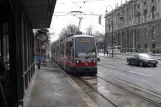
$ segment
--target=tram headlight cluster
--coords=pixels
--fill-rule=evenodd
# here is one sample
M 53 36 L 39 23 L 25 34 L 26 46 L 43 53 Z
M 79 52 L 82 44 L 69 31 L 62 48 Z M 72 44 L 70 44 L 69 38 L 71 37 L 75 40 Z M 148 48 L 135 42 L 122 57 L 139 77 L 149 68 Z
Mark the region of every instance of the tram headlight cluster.
M 76 60 L 77 65 L 78 63 L 82 63 L 81 62 L 80 60 Z
M 96 60 L 92 60 L 91 62 L 96 63 Z

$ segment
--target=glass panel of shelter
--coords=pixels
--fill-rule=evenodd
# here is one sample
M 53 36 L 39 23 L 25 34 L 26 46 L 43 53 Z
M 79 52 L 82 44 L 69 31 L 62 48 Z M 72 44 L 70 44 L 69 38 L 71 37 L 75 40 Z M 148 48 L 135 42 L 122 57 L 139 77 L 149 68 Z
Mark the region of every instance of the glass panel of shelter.
M 10 70 L 10 66 L 9 55 L 9 42 L 8 27 L 8 23 L 2 23 L 1 21 L 0 26 L 0 57 L 2 57 L 3 58 L 6 69 L 6 70 Z

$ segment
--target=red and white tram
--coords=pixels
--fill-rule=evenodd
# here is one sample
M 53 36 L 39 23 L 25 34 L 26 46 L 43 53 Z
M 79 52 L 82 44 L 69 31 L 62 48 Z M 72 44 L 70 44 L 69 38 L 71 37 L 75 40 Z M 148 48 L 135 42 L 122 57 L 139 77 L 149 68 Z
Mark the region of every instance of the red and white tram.
M 52 59 L 62 67 L 65 71 L 70 72 L 76 74 L 80 74 L 84 73 L 91 74 L 97 74 L 97 59 L 96 42 L 95 37 L 90 35 L 76 35 L 69 37 L 59 40 L 58 40 L 52 44 Z

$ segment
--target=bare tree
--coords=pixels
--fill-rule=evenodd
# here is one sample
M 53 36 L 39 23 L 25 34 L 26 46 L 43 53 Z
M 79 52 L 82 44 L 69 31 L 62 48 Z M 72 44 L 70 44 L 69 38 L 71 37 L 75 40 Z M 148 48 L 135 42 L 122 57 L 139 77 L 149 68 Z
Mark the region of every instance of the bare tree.
M 105 35 L 105 34 L 98 31 L 97 30 L 94 34 L 95 37 L 97 42 L 97 48 L 103 50 L 101 49 L 105 50 L 106 43 L 105 38 L 106 40 Z
M 93 27 L 90 25 L 86 30 L 86 34 L 91 35 L 92 35 L 93 31 Z
M 60 37 L 61 38 L 66 36 L 70 36 L 74 35 L 79 34 L 81 33 L 76 25 L 70 24 L 68 25 L 64 28 L 62 30 L 59 35 Z

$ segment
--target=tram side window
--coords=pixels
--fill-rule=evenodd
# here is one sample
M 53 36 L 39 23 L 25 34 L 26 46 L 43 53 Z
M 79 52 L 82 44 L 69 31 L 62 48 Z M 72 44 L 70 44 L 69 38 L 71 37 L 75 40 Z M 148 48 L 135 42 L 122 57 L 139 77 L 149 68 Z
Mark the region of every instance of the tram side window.
M 3 57 L 5 64 L 6 69 L 7 68 L 8 71 L 9 69 L 9 45 L 8 38 L 8 34 L 4 34 L 3 37 Z
M 70 43 L 68 41 L 67 44 L 66 49 L 67 47 L 66 52 L 66 54 L 68 57 L 71 56 L 71 50 Z
M 60 51 L 60 56 L 61 58 L 64 57 L 64 44 L 61 44 Z
M 56 56 L 58 59 L 59 55 L 59 46 L 56 46 Z

